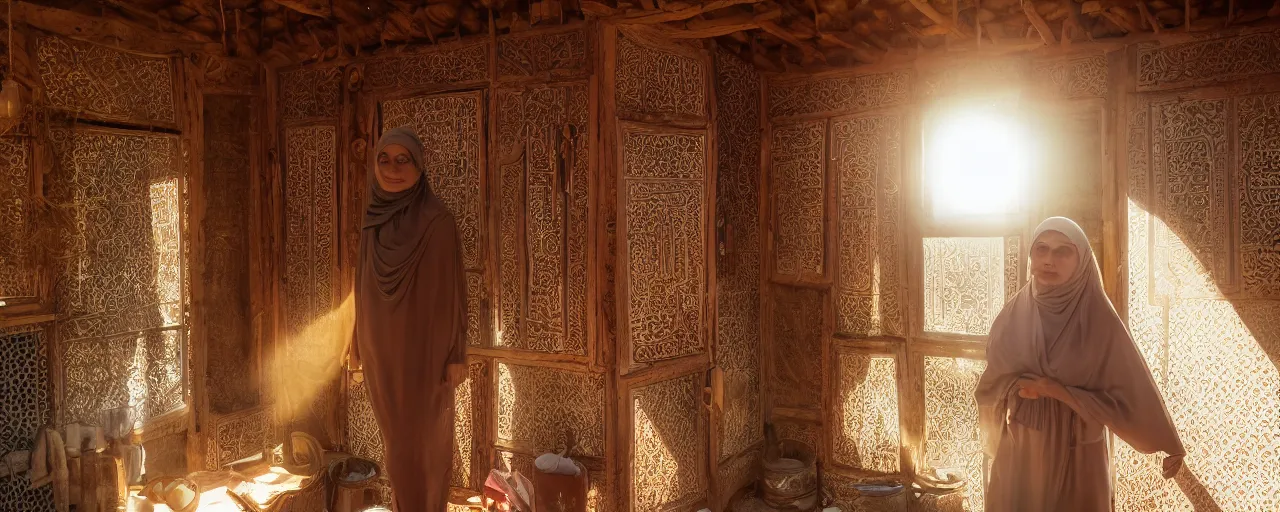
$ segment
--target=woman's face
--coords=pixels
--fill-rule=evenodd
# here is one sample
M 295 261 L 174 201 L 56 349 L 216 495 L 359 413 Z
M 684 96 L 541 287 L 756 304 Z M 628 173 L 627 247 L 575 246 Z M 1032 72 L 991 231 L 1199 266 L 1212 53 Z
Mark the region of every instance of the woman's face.
M 1043 290 L 1059 286 L 1067 282 L 1077 270 L 1079 261 L 1079 251 L 1067 236 L 1057 231 L 1046 231 L 1037 238 L 1031 250 L 1031 271 L 1037 285 Z
M 392 193 L 404 191 L 414 186 L 421 177 L 421 173 L 409 152 L 405 147 L 395 144 L 388 144 L 378 155 L 375 175 L 379 185 L 385 192 Z

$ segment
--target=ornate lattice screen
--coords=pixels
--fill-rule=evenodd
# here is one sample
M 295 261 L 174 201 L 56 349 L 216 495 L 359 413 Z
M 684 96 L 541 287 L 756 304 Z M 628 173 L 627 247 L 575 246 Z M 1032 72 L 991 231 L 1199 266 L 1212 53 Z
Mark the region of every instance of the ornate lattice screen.
M 1120 441 L 1116 450 L 1116 509 L 1122 511 L 1187 509 L 1261 511 L 1280 507 L 1280 472 L 1274 463 L 1280 440 L 1275 411 L 1280 408 L 1280 373 L 1275 362 L 1280 351 L 1280 252 L 1277 240 L 1280 212 L 1275 156 L 1280 148 L 1275 128 L 1280 122 L 1280 91 L 1261 75 L 1279 71 L 1280 34 L 1273 31 L 1165 46 L 1154 45 L 1138 50 L 1138 88 L 1149 93 L 1134 96 L 1127 118 L 1127 317 L 1133 337 L 1147 360 L 1188 452 L 1184 472 L 1171 482 L 1160 478 L 1160 457 L 1141 455 Z M 1204 87 L 1191 91 L 1160 91 L 1244 79 L 1241 87 Z
M 51 419 L 48 400 L 51 387 L 47 369 L 47 348 L 45 330 L 38 325 L 10 328 L 0 328 L 0 438 L 0 452 L 7 453 L 14 451 L 34 449 L 34 440 L 40 428 L 46 426 Z M 31 482 L 27 473 L 0 479 L 0 510 L 51 512 L 55 511 L 51 484 L 31 490 Z
M 61 260 L 55 283 L 56 308 L 62 314 L 57 324 L 65 373 L 63 421 L 100 424 L 102 410 L 134 405 L 144 420 L 183 408 L 186 399 L 185 330 L 184 180 L 177 136 L 84 127 L 52 127 L 50 137 L 57 163 L 50 185 L 50 199 L 69 221 L 61 227 L 61 247 L 67 257 Z

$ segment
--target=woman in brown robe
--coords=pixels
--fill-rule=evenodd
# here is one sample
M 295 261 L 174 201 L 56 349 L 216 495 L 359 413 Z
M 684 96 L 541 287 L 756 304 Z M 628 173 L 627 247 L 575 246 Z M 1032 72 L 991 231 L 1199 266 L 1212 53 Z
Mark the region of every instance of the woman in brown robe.
M 1030 257 L 1033 279 L 1001 310 L 990 331 L 986 369 L 979 382 L 976 394 L 986 453 L 994 458 L 986 499 L 986 512 L 1082 512 L 1111 510 L 1110 464 L 1105 434 L 1108 429 L 1141 453 L 1164 452 L 1163 475 L 1171 479 L 1180 469 L 1185 451 L 1147 366 L 1103 290 L 1098 267 L 1085 233 L 1072 220 L 1059 217 L 1046 219 L 1036 230 Z
M 377 146 L 375 171 L 370 174 L 368 197 L 361 235 L 356 290 L 356 336 L 372 406 L 385 443 L 385 467 L 391 479 L 395 509 L 402 512 L 437 512 L 446 511 L 453 455 L 454 388 L 465 379 L 467 313 L 464 275 L 455 218 L 431 191 L 424 173 L 422 144 L 411 129 L 399 128 L 385 132 Z

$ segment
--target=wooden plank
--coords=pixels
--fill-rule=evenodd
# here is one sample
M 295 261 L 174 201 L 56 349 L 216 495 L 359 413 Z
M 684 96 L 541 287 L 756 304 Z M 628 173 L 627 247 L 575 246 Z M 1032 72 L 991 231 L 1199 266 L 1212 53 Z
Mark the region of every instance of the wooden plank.
M 699 5 L 691 5 L 681 9 L 671 10 L 667 12 L 647 12 L 643 10 L 639 12 L 616 15 L 607 19 L 619 24 L 648 24 L 674 22 L 683 19 L 688 19 L 700 14 L 708 13 L 735 5 L 748 4 L 759 4 L 761 0 L 715 0 Z
M 1040 34 L 1041 38 L 1046 45 L 1054 44 L 1057 42 L 1056 38 L 1045 20 L 1035 9 L 1034 3 L 1029 1 L 1024 1 L 1022 5 L 1024 12 L 1031 24 L 1036 30 Z
M 1162 28 L 1161 23 L 1158 19 L 1155 18 L 1146 4 L 1145 0 L 1138 0 L 1137 6 L 1143 20 L 1145 20 L 1146 24 L 1151 27 L 1152 31 L 1159 35 Z
M 948 31 L 962 37 L 967 35 L 960 29 L 958 25 L 949 20 L 930 5 L 924 0 L 908 0 L 916 9 L 935 23 L 940 26 L 946 27 Z
M 674 39 L 693 39 L 712 38 L 730 34 L 741 31 L 759 29 L 759 21 L 766 21 L 775 20 L 781 16 L 781 9 L 773 9 L 756 15 L 747 13 L 711 20 L 692 20 L 686 23 L 685 28 L 663 26 L 663 34 Z
M 816 47 L 809 43 L 801 40 L 789 31 L 772 21 L 762 21 L 758 22 L 760 29 L 771 34 L 787 43 L 800 49 L 802 52 L 806 61 L 810 61 L 816 58 L 825 61 L 825 57 L 818 51 Z
M 193 41 L 179 36 L 150 30 L 122 20 L 91 16 L 70 11 L 15 1 L 12 6 L 14 18 L 43 31 L 77 38 L 114 48 L 126 47 L 130 49 L 158 54 L 170 54 L 177 50 L 193 51 L 220 54 L 223 48 L 219 43 Z

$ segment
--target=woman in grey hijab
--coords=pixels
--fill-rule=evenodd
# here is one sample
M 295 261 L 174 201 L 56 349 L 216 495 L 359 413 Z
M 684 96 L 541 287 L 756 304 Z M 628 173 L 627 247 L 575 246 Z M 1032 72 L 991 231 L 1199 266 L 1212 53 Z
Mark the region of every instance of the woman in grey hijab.
M 373 409 L 384 439 L 385 463 L 395 498 L 394 508 L 400 512 L 446 511 L 453 455 L 454 388 L 465 379 L 467 309 L 464 272 L 455 218 L 431 191 L 424 173 L 423 146 L 412 130 L 398 127 L 385 133 L 377 144 L 376 165 L 368 180 L 368 197 L 361 235 L 356 290 L 356 341 Z
M 1088 240 L 1079 226 L 1069 219 L 1056 217 L 1045 220 L 1036 230 L 1030 256 L 1033 279 L 1005 306 L 991 327 L 986 368 L 976 392 L 985 450 L 994 460 L 986 498 L 986 512 L 1109 512 L 1111 500 L 1109 457 L 1104 433 L 1108 429 L 1141 453 L 1165 452 L 1164 476 L 1171 479 L 1181 467 L 1185 451 L 1147 365 L 1104 292 L 1098 267 Z

